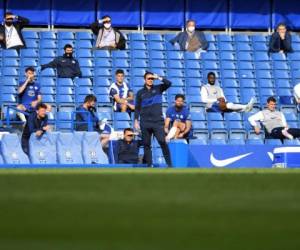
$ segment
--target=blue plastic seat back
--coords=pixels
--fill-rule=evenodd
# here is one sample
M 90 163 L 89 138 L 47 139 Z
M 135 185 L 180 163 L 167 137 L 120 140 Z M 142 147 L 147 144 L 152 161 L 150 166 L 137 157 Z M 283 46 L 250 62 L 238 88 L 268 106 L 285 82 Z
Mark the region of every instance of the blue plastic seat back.
M 57 142 L 57 148 L 58 162 L 62 164 L 83 164 L 83 160 L 81 152 L 82 152 L 82 143 L 80 139 L 74 134 L 76 133 L 61 133 L 58 135 Z
M 5 163 L 10 164 L 28 164 L 30 163 L 28 157 L 23 151 L 17 134 L 4 134 L 1 141 L 1 148 Z
M 87 164 L 91 164 L 95 163 L 100 164 L 108 164 L 108 158 L 107 156 L 102 149 L 102 146 L 100 141 L 99 134 L 96 132 L 86 132 L 83 137 L 82 147 L 83 153 L 83 158 L 85 163 Z
M 55 164 L 57 163 L 56 144 L 56 135 L 54 135 L 50 133 L 45 133 L 41 138 L 37 138 L 35 134 L 32 134 L 30 138 L 29 145 L 30 158 L 32 163 L 35 164 Z

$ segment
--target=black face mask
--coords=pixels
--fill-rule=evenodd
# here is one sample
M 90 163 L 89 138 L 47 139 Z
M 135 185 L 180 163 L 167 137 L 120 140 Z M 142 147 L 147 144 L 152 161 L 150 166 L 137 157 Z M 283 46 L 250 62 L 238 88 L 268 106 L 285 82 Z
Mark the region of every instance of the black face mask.
M 73 53 L 65 53 L 66 57 L 72 57 Z
M 13 21 L 5 21 L 5 25 L 7 26 L 11 26 L 13 23 Z

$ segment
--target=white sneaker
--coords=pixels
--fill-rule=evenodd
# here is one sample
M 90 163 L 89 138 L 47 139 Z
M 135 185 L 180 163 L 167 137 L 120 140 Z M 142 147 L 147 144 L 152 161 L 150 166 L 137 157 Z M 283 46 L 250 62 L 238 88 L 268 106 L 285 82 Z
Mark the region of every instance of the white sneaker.
M 295 138 L 289 133 L 288 132 L 287 130 L 289 130 L 285 128 L 285 129 L 282 130 L 282 134 L 287 138 L 291 140 Z
M 256 98 L 254 97 L 252 97 L 249 102 L 246 106 L 244 112 L 250 112 L 253 108 L 254 103 L 256 102 Z

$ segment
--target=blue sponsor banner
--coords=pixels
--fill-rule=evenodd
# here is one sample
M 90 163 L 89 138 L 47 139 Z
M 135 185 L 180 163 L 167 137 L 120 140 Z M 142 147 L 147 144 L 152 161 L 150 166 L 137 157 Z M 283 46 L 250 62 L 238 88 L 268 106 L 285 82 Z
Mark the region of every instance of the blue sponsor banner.
M 188 167 L 197 167 L 210 168 L 214 167 L 223 168 L 271 168 L 274 156 L 272 152 L 275 146 L 269 145 L 189 145 L 189 154 Z

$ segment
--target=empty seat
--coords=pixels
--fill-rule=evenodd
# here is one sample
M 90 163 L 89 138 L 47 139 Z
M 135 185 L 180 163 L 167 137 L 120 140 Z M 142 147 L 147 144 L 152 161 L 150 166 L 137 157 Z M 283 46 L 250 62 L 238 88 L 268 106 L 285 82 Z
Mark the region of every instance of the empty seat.
M 35 134 L 32 134 L 30 138 L 29 145 L 30 151 L 29 149 L 31 162 L 34 164 L 55 164 L 57 163 L 56 144 L 56 134 L 49 133 L 45 133 L 42 137 L 38 138 L 37 138 Z
M 99 138 L 99 134 L 96 132 L 87 132 L 83 134 L 82 146 L 82 150 L 84 162 L 86 164 L 109 164 L 107 155 L 103 152 L 101 143 Z
M 62 164 L 83 164 L 83 160 L 81 152 L 82 152 L 82 144 L 80 138 L 75 134 L 77 133 L 61 133 L 58 135 L 57 142 L 57 150 L 58 162 Z
M 29 164 L 29 160 L 27 155 L 23 152 L 20 141 L 17 134 L 4 134 L 1 140 L 1 148 L 5 163 L 8 164 Z

